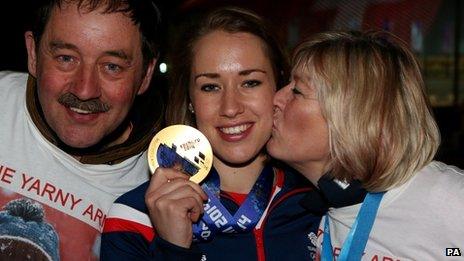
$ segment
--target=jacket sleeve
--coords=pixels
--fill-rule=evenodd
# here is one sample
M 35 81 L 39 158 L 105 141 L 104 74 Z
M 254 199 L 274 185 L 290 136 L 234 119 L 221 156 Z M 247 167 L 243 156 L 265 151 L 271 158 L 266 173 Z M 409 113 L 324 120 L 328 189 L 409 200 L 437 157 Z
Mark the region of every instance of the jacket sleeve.
M 119 197 L 112 206 L 105 220 L 101 239 L 100 260 L 107 260 L 111 261 L 118 260 L 193 260 L 197 261 L 201 260 L 201 253 L 192 249 L 187 249 L 171 244 L 155 235 L 155 230 L 152 226 L 144 200 L 144 196 L 149 183 L 147 182 Z
M 200 261 L 202 257 L 201 251 L 195 250 L 194 247 L 189 249 L 180 247 L 172 244 L 156 236 L 149 244 L 142 235 L 132 232 L 111 232 L 109 233 L 103 233 L 102 237 L 100 255 L 100 261 L 111 260 L 163 260 L 172 261 L 176 260 Z

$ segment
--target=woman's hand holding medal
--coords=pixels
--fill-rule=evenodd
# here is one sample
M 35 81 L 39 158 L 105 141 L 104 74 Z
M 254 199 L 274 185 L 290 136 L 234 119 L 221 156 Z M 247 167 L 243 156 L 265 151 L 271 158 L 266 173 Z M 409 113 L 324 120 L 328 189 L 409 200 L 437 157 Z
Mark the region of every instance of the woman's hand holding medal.
M 197 221 L 203 212 L 203 202 L 207 200 L 207 196 L 203 191 L 199 185 L 189 180 L 188 176 L 180 171 L 173 168 L 162 168 L 158 167 L 155 171 L 151 179 L 150 184 L 145 196 L 145 202 L 148 207 L 151 220 L 156 230 L 158 236 L 171 243 L 182 247 L 189 248 L 192 242 L 192 223 Z
M 148 149 L 148 160 L 150 168 L 153 174 L 145 196 L 145 202 L 148 208 L 151 221 L 156 229 L 157 236 L 171 243 L 182 247 L 189 248 L 192 242 L 192 223 L 197 222 L 203 212 L 203 204 L 208 198 L 198 184 L 206 177 L 212 167 L 212 148 L 204 135 L 193 127 L 182 125 L 173 125 L 162 130 L 153 138 Z

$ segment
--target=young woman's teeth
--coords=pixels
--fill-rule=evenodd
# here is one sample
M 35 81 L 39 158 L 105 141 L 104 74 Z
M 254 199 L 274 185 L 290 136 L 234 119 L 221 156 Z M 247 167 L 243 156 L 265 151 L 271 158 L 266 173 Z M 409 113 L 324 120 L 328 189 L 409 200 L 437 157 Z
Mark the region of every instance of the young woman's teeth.
M 221 128 L 220 130 L 225 133 L 227 134 L 234 135 L 239 134 L 246 130 L 248 127 L 248 125 L 239 125 L 241 126 L 237 126 L 226 128 Z

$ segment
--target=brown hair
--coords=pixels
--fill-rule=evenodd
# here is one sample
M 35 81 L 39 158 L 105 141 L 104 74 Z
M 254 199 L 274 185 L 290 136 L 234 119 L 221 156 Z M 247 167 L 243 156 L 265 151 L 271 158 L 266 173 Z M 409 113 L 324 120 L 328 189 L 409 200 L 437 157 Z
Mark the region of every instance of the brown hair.
M 158 57 L 158 43 L 160 35 L 159 27 L 161 15 L 156 5 L 150 0 L 63 0 L 35 0 L 32 4 L 35 10 L 33 27 L 32 29 L 35 40 L 37 46 L 39 46 L 42 35 L 49 20 L 53 8 L 60 8 L 64 4 L 75 4 L 79 10 L 91 12 L 103 7 L 103 13 L 112 13 L 121 12 L 127 14 L 134 24 L 138 25 L 141 36 L 144 71 L 153 59 Z
M 193 55 L 193 49 L 197 41 L 202 37 L 216 30 L 221 30 L 230 33 L 246 32 L 256 36 L 262 40 L 265 47 L 265 52 L 268 56 L 273 69 L 277 88 L 283 86 L 289 75 L 288 64 L 284 54 L 276 38 L 269 27 L 263 19 L 256 14 L 248 10 L 235 7 L 222 7 L 211 12 L 191 27 L 190 26 L 178 41 L 178 48 L 175 48 L 172 60 L 173 67 L 171 77 L 171 84 L 169 92 L 169 102 L 166 113 L 166 121 L 168 125 L 175 124 L 184 124 L 193 125 L 194 121 L 190 112 L 187 111 L 187 106 L 189 102 L 189 94 L 188 90 L 189 86 Z

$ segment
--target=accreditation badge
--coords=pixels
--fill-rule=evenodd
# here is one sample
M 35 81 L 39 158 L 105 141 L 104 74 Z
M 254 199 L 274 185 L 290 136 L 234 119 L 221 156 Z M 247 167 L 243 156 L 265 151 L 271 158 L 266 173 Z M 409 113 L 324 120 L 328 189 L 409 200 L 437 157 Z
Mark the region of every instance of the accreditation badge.
M 198 184 L 208 175 L 212 165 L 213 155 L 211 145 L 205 136 L 198 130 L 190 126 L 184 125 L 173 125 L 163 129 L 154 136 L 150 143 L 148 150 L 148 163 L 152 174 L 157 167 L 170 168 L 174 167 L 179 169 L 183 172 L 190 176 L 190 181 L 194 182 Z

